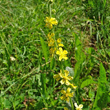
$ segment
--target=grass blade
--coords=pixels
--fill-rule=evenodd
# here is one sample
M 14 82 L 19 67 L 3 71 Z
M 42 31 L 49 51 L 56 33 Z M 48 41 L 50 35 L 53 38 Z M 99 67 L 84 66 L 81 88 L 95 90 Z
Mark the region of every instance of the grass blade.
M 42 46 L 43 53 L 45 58 L 45 61 L 48 62 L 48 51 L 47 47 L 48 47 L 45 43 L 42 37 L 40 37 L 40 41 Z

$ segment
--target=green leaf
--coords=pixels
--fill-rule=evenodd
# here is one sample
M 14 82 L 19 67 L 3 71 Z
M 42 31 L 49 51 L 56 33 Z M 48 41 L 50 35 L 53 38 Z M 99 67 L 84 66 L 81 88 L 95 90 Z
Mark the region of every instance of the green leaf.
M 93 105 L 93 109 L 91 110 L 102 110 L 105 106 L 106 108 L 107 103 L 107 99 L 108 95 L 106 83 L 107 83 L 106 77 L 106 73 L 102 63 L 100 65 L 100 73 L 99 71 L 100 75 L 98 82 L 98 87 L 96 97 Z
M 83 81 L 81 85 L 81 88 L 83 88 L 90 85 L 90 84 L 95 83 L 97 82 L 93 81 L 93 79 L 87 79 Z
M 106 83 L 107 82 L 106 77 L 105 67 L 104 69 L 102 62 L 100 65 L 100 73 L 99 71 L 100 75 L 100 80 L 99 78 L 100 83 Z
M 52 57 L 50 61 L 50 70 L 54 68 L 55 66 L 55 62 L 56 64 L 55 60 L 56 59 Z
M 89 91 L 89 95 L 88 93 L 90 99 L 93 101 L 94 100 L 95 92 L 90 89 Z
M 75 69 L 74 73 L 75 71 L 74 76 L 74 81 L 77 85 L 78 84 L 81 72 L 82 72 L 84 66 L 83 65 L 85 61 L 86 57 L 83 51 L 82 50 L 82 44 L 79 38 L 76 34 L 74 34 L 75 38 L 75 59 L 77 62 L 75 65 Z
M 40 41 L 42 46 L 43 53 L 45 58 L 46 63 L 48 60 L 48 48 L 46 47 L 48 47 L 45 43 L 42 37 L 40 37 Z
M 18 100 L 13 102 L 13 106 L 15 107 L 21 102 Z
M 4 105 L 5 109 L 10 109 L 12 105 L 10 101 L 7 99 L 4 100 Z

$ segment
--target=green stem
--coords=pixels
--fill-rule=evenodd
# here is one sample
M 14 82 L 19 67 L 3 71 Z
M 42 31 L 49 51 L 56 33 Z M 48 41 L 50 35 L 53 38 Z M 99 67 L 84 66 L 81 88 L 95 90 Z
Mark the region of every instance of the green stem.
M 72 98 L 70 98 L 70 102 L 72 110 L 74 110 L 73 101 L 72 103 Z
M 54 36 L 55 46 L 58 51 L 58 47 L 55 35 Z M 54 34 L 54 29 L 52 30 L 53 32 Z
M 64 74 L 63 62 L 61 60 L 60 64 L 61 62 L 61 67 L 60 67 L 63 74 Z
M 51 4 L 49 4 L 49 6 L 50 16 L 51 18 Z

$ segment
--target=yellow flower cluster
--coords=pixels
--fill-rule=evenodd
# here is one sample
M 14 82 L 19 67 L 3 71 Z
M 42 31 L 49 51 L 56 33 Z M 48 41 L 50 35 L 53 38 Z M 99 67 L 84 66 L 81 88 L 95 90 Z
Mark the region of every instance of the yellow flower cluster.
M 68 86 L 71 86 L 69 87 L 68 87 L 67 91 L 62 90 L 61 92 L 63 95 L 62 97 L 61 95 L 61 100 L 64 100 L 69 102 L 69 98 L 72 97 L 73 97 L 73 93 L 74 92 L 70 93 L 71 89 L 70 87 L 73 87 L 71 88 L 76 89 L 77 86 L 75 86 L 68 81 L 70 81 L 74 78 L 70 76 L 67 75 L 69 75 L 69 71 L 65 70 L 64 71 L 64 75 L 63 73 L 60 69 L 60 73 L 57 74 L 53 76 L 56 80 L 57 81 L 61 80 L 60 81 L 60 83 L 63 85 L 64 84 Z
M 63 94 L 60 98 L 61 100 L 65 100 L 65 101 L 69 102 L 71 97 L 73 97 L 74 92 L 71 92 L 71 89 L 76 89 L 76 85 L 75 87 L 72 83 L 70 83 L 73 78 L 74 77 L 69 76 L 69 71 L 65 70 L 60 70 L 60 73 L 57 74 L 53 76 L 56 80 L 56 81 L 60 81 L 61 85 L 64 85 L 65 84 L 67 88 L 67 90 L 61 90 L 62 95 Z M 62 41 L 59 37 L 56 41 L 55 36 L 55 34 L 54 33 L 50 33 L 47 35 L 48 45 L 50 49 L 50 53 L 53 57 L 55 53 L 59 56 L 59 61 L 66 60 L 68 59 L 67 54 L 68 54 L 67 50 L 65 50 L 63 49 L 64 45 L 61 43 Z M 51 17 L 46 17 L 46 21 L 45 19 L 46 25 L 44 25 L 50 29 L 54 28 L 53 27 L 53 25 L 57 25 L 58 23 L 58 22 L 55 18 Z M 65 107 L 64 109 L 67 110 L 69 109 Z
M 53 38 L 55 34 L 53 33 L 49 33 L 47 36 L 48 42 L 48 46 L 50 47 L 50 51 L 49 49 L 51 55 L 53 56 L 55 52 L 56 51 L 54 38 Z
M 56 35 L 53 33 L 49 33 L 47 36 L 48 41 L 48 45 L 50 48 L 50 53 L 52 57 L 53 57 L 56 50 L 55 45 L 55 41 L 53 37 Z M 46 21 L 45 19 L 46 25 L 44 25 L 50 29 L 54 28 L 53 27 L 53 25 L 57 25 L 58 23 L 58 22 L 55 18 L 51 17 L 46 17 Z
M 58 23 L 58 21 L 54 18 L 50 17 L 46 17 L 45 23 L 46 21 L 46 27 L 49 27 L 51 30 L 53 27 L 53 25 L 57 25 Z
M 47 35 L 48 41 L 48 45 L 49 47 L 54 46 L 54 42 L 55 44 L 53 37 L 55 34 L 54 33 L 50 33 Z
M 59 61 L 63 60 L 62 59 L 66 60 L 69 58 L 66 56 L 68 52 L 67 51 L 62 49 L 63 45 L 64 46 L 61 42 L 61 40 L 59 37 L 56 42 L 57 42 L 57 46 L 58 50 L 57 51 L 56 50 L 55 43 L 55 39 L 53 37 L 56 35 L 53 33 L 49 33 L 47 36 L 48 41 L 48 45 L 50 48 L 50 53 L 53 57 L 55 53 L 55 50 L 57 55 L 59 55 Z M 50 17 L 46 17 L 45 23 L 46 21 L 46 26 L 50 28 L 51 30 L 53 27 L 53 25 L 57 25 L 58 23 L 58 21 L 54 18 Z

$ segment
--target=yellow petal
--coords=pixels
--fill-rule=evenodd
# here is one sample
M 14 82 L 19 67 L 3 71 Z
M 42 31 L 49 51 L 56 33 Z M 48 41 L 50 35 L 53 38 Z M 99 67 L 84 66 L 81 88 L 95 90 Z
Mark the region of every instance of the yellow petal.
M 59 75 L 62 79 L 63 78 L 63 74 L 61 73 L 59 73 Z
M 66 85 L 69 85 L 71 83 L 67 80 L 65 81 Z
M 63 47 L 65 45 L 61 44 L 58 44 L 59 47 Z
M 68 79 L 71 80 L 74 78 L 70 76 L 69 77 L 68 75 Z
M 61 55 L 59 58 L 59 61 L 63 60 L 62 59 Z
M 62 90 L 61 91 L 62 94 L 66 94 L 66 91 Z
M 66 101 L 69 102 L 69 97 L 67 97 Z
M 60 52 L 61 51 L 56 51 L 56 55 L 57 53 L 59 56 Z
M 60 97 L 61 100 L 65 100 L 65 97 L 63 96 Z
M 70 75 L 69 74 L 69 71 L 65 70 L 64 69 L 65 75 L 66 76 Z
M 68 97 L 73 97 L 74 92 L 67 94 L 70 96 Z
M 65 80 L 63 79 L 59 82 L 62 84 L 66 83 L 65 82 Z
M 78 87 L 73 85 L 73 84 L 69 84 L 75 89 Z
M 72 88 L 68 88 L 67 91 L 67 93 L 70 93 L 71 89 Z
M 62 52 L 65 54 L 69 53 L 65 50 Z
M 61 52 L 64 50 L 60 47 L 59 50 Z
M 66 60 L 69 58 L 67 57 L 62 57 Z

